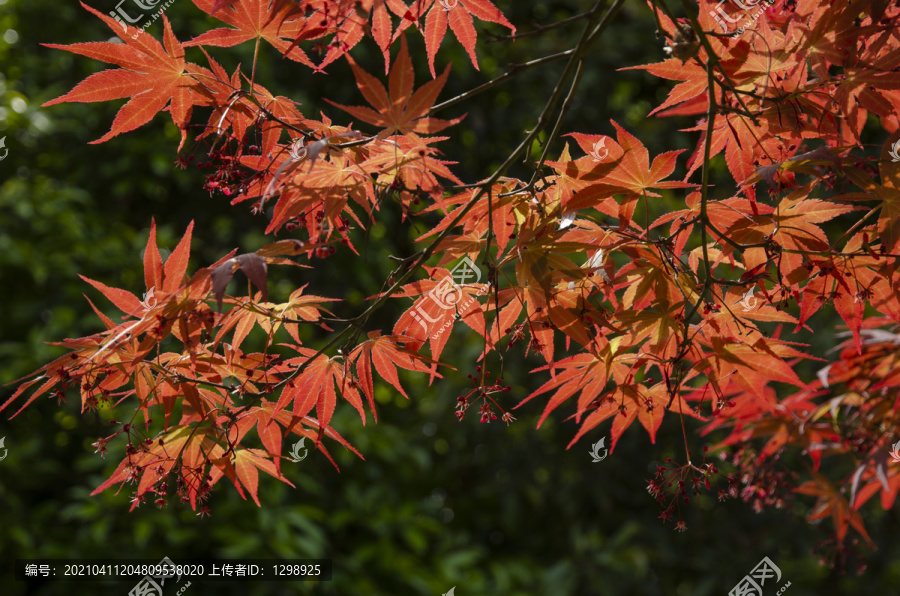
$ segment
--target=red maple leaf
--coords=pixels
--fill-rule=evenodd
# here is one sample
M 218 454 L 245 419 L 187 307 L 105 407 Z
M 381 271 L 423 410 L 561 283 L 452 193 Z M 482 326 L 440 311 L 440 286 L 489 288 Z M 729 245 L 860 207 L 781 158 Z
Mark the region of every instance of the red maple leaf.
M 234 6 L 224 9 L 221 1 L 211 0 L 193 0 L 194 4 L 203 11 L 230 25 L 235 28 L 219 28 L 208 31 L 184 44 L 188 47 L 202 45 L 220 47 L 231 47 L 253 39 L 263 39 L 273 46 L 290 59 L 304 64 L 318 71 L 318 69 L 301 49 L 295 45 L 297 41 L 321 35 L 325 31 L 319 28 L 312 28 L 306 19 L 295 14 L 297 7 L 281 1 L 270 11 L 269 0 L 241 0 L 234 2 Z
M 488 0 L 436 0 L 426 18 L 425 29 L 424 33 L 431 75 L 436 78 L 434 63 L 435 56 L 446 34 L 448 25 L 465 49 L 476 69 L 480 71 L 475 52 L 475 44 L 477 40 L 477 33 L 474 26 L 473 16 L 481 20 L 497 23 L 509 28 L 514 36 L 516 31 L 515 26 L 510 23 L 496 6 Z
M 106 101 L 128 97 L 133 98 L 119 110 L 109 132 L 91 144 L 104 142 L 119 134 L 133 130 L 149 122 L 153 116 L 167 106 L 174 123 L 182 132 L 180 149 L 184 142 L 193 104 L 192 88 L 197 84 L 186 70 L 183 46 L 175 37 L 167 18 L 163 14 L 165 47 L 143 30 L 123 24 L 82 3 L 83 7 L 103 20 L 116 34 L 121 35 L 125 45 L 111 42 L 78 43 L 69 45 L 43 44 L 48 47 L 61 49 L 118 65 L 123 69 L 105 70 L 94 74 L 80 83 L 67 94 L 45 103 L 42 108 L 64 102 L 91 102 Z
M 396 132 L 404 134 L 411 132 L 428 134 L 437 132 L 461 121 L 462 117 L 450 120 L 442 120 L 430 117 L 428 113 L 446 81 L 449 74 L 449 65 L 440 77 L 413 92 L 414 72 L 404 36 L 401 41 L 401 50 L 391 70 L 388 91 L 375 77 L 358 67 L 351 57 L 347 57 L 354 72 L 359 89 L 367 100 L 375 109 L 364 107 L 350 107 L 326 100 L 337 107 L 366 122 L 385 129 L 377 137 L 384 138 Z
M 374 418 L 377 422 L 374 400 L 373 367 L 379 377 L 387 381 L 405 397 L 409 399 L 400 382 L 397 372 L 398 366 L 407 370 L 423 372 L 428 370 L 423 362 L 432 362 L 404 346 L 404 342 L 408 341 L 408 337 L 396 335 L 382 336 L 378 331 L 373 331 L 368 334 L 368 340 L 363 342 L 352 351 L 349 357 L 349 361 L 355 361 L 357 374 L 360 387 L 367 398 Z

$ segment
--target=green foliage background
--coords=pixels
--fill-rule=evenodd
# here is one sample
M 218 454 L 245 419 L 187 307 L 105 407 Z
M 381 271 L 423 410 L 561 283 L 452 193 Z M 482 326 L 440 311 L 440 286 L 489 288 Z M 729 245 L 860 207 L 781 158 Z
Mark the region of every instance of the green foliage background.
M 456 586 L 456 596 L 633 594 L 724 595 L 765 555 L 780 566 L 792 596 L 819 594 L 898 594 L 897 513 L 866 505 L 867 526 L 880 551 L 865 553 L 866 573 L 839 577 L 810 552 L 828 530 L 804 522 L 810 501 L 791 498 L 789 511 L 755 513 L 740 501 L 717 502 L 704 494 L 683 509 L 688 532 L 677 533 L 657 519 L 659 508 L 645 490 L 647 479 L 665 457 L 683 457 L 678 419 L 670 415 L 653 446 L 638 425 L 626 432 L 615 453 L 593 465 L 586 451 L 609 426 L 566 451 L 576 427 L 561 412 L 535 431 L 543 401 L 515 411 L 517 423 L 481 425 L 473 415 L 459 424 L 452 411 L 477 364 L 478 338 L 459 326 L 446 353 L 457 355 L 456 369 L 430 385 L 422 376 L 404 376 L 409 402 L 382 383 L 378 390 L 379 423 L 363 426 L 351 408 L 339 408 L 334 424 L 367 459 L 337 451 L 340 474 L 318 454 L 284 468 L 297 490 L 266 476 L 260 480 L 261 509 L 222 481 L 211 500 L 212 516 L 201 519 L 176 502 L 161 510 L 148 505 L 131 514 L 128 490 L 89 497 L 122 457 L 122 442 L 112 443 L 107 460 L 93 453 L 92 441 L 110 434 L 112 411 L 81 415 L 77 398 L 62 405 L 41 398 L 14 420 L 0 419 L 8 455 L 0 464 L 0 594 L 126 594 L 135 584 L 20 583 L 11 578 L 14 558 L 169 558 L 176 562 L 200 558 L 331 558 L 335 568 L 332 582 L 290 584 L 194 582 L 185 594 L 438 595 Z M 82 293 L 111 315 L 112 309 L 77 273 L 140 293 L 143 287 L 141 257 L 152 216 L 160 226 L 159 245 L 172 249 L 190 220 L 196 220 L 191 270 L 207 265 L 234 247 L 250 251 L 263 245 L 264 220 L 202 190 L 205 170 L 174 168 L 177 132 L 165 114 L 132 133 L 98 146 L 86 144 L 105 133 L 121 103 L 38 107 L 105 65 L 39 44 L 107 40 L 110 31 L 74 1 L 0 0 L 0 133 L 10 151 L 0 169 L 0 382 L 11 382 L 61 353 L 45 342 L 97 332 L 101 327 Z M 668 85 L 644 73 L 617 69 L 664 58 L 647 7 L 633 2 L 597 44 L 565 131 L 612 134 L 611 117 L 642 139 L 652 153 L 693 146 L 697 138 L 677 131 L 692 123 L 645 117 L 665 97 Z M 526 73 L 438 116 L 468 115 L 441 146 L 465 181 L 486 177 L 531 126 L 560 70 L 558 62 Z M 364 264 L 345 250 L 307 270 L 273 271 L 272 294 L 278 300 L 304 282 L 317 294 L 346 298 L 337 313 L 351 316 L 378 290 L 393 264 L 388 255 L 407 255 L 432 220 L 416 217 L 412 229 L 399 226 L 399 213 L 388 208 L 366 245 Z M 441 99 L 452 97 L 504 72 L 506 66 L 568 49 L 578 30 L 576 25 L 514 42 L 491 43 L 487 32 L 504 35 L 502 27 L 480 27 L 480 73 L 472 67 L 458 42 L 449 35 L 438 56 L 438 70 L 452 60 L 452 76 Z M 297 99 L 310 117 L 322 111 L 343 124 L 345 117 L 320 99 L 325 96 L 350 105 L 362 102 L 346 63 L 333 64 L 327 76 L 311 74 L 264 47 L 256 78 L 273 91 Z M 573 0 L 565 2 L 498 2 L 521 32 L 583 12 L 590 3 Z M 514 388 L 504 405 L 510 408 L 540 383 L 528 373 L 540 362 L 523 358 L 519 345 L 506 354 L 505 382 Z M 165 12 L 182 42 L 216 24 L 186 0 L 178 0 Z M 211 52 L 229 70 L 252 62 L 252 46 Z M 373 42 L 367 40 L 353 54 L 372 73 L 383 67 Z M 821 319 L 814 344 L 816 354 L 834 344 L 832 320 Z M 428 76 L 421 36 L 408 35 L 421 84 Z M 402 311 L 400 304 L 381 313 L 375 323 L 387 332 Z M 674 194 L 652 207 L 660 213 L 679 205 Z M 114 10 L 114 0 L 93 0 L 98 10 Z M 200 50 L 190 49 L 188 59 L 204 64 Z M 160 22 L 149 29 L 159 37 Z M 0 400 L 12 392 L 0 387 Z

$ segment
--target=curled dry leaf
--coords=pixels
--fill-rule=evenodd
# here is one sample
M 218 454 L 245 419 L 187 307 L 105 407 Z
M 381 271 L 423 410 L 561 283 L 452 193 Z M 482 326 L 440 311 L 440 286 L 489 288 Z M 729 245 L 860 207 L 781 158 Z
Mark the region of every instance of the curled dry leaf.
M 222 265 L 211 270 L 210 274 L 213 282 L 213 289 L 217 302 L 218 311 L 221 312 L 223 298 L 228 284 L 237 270 L 241 269 L 250 281 L 262 294 L 263 301 L 268 301 L 267 286 L 267 260 L 256 253 L 246 253 L 232 258 Z

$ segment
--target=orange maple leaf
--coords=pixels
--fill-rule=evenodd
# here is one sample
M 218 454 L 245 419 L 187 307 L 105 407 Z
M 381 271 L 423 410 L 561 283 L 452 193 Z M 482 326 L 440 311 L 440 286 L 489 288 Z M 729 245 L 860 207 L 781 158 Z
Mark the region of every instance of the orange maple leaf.
M 220 47 L 231 47 L 253 39 L 263 39 L 288 58 L 319 70 L 302 50 L 296 46 L 296 41 L 321 35 L 325 31 L 320 28 L 310 28 L 307 19 L 296 15 L 297 6 L 282 2 L 270 9 L 270 0 L 242 0 L 225 9 L 221 1 L 209 0 L 192 0 L 199 9 L 236 28 L 219 28 L 208 31 L 184 44 L 186 47 L 202 45 Z M 295 40 L 295 43 L 288 42 L 285 38 Z
M 164 46 L 143 30 L 123 24 L 82 3 L 83 7 L 99 17 L 118 35 L 123 35 L 124 44 L 109 42 L 78 43 L 69 45 L 43 44 L 48 47 L 61 49 L 118 65 L 122 69 L 106 70 L 91 75 L 66 94 L 43 104 L 42 108 L 65 102 L 97 102 L 132 97 L 119 111 L 109 132 L 90 144 L 104 142 L 119 134 L 133 130 L 145 124 L 167 106 L 173 121 L 182 133 L 179 151 L 184 143 L 193 105 L 191 88 L 197 84 L 186 71 L 183 46 L 175 37 L 168 20 L 163 14 L 164 30 Z
M 413 92 L 414 73 L 405 38 L 402 38 L 400 52 L 391 70 L 389 81 L 389 91 L 373 76 L 358 67 L 351 57 L 347 56 L 355 75 L 359 89 L 367 100 L 375 109 L 364 107 L 349 107 L 326 100 L 333 105 L 368 123 L 385 128 L 378 135 L 379 140 L 397 132 L 405 134 L 412 132 L 429 134 L 435 133 L 461 121 L 464 116 L 450 120 L 440 120 L 427 115 L 444 85 L 449 74 L 449 65 L 440 77 Z
M 347 361 L 355 361 L 359 385 L 367 399 L 374 418 L 377 422 L 374 400 L 373 367 L 379 377 L 387 381 L 405 397 L 409 399 L 400 382 L 397 372 L 398 367 L 412 371 L 425 372 L 429 371 L 424 363 L 432 361 L 405 347 L 405 343 L 409 338 L 398 335 L 383 336 L 377 330 L 368 333 L 368 340 L 359 344 L 351 353 Z M 434 373 L 439 378 L 440 374 Z
M 863 524 L 861 515 L 851 507 L 849 502 L 841 496 L 839 489 L 832 484 L 826 477 L 814 471 L 810 471 L 815 480 L 808 481 L 795 489 L 796 493 L 817 496 L 817 502 L 808 515 L 807 520 L 811 522 L 824 518 L 831 514 L 836 536 L 839 542 L 842 542 L 850 525 L 866 540 L 869 545 L 873 544 Z
M 425 39 L 430 71 L 435 79 L 434 59 L 446 33 L 448 25 L 467 52 L 473 65 L 479 70 L 475 50 L 475 44 L 477 40 L 477 33 L 474 26 L 473 16 L 481 20 L 497 23 L 507 27 L 515 35 L 516 29 L 495 5 L 488 0 L 436 0 L 426 18 L 424 35 Z

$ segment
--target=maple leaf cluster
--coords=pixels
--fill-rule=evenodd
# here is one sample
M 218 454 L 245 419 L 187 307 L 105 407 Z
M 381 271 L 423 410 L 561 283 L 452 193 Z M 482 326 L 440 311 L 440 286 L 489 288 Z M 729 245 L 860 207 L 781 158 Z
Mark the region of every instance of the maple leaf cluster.
M 440 120 L 433 115 L 450 68 L 437 75 L 434 61 L 449 26 L 476 66 L 474 18 L 517 30 L 489 0 L 370 0 L 234 1 L 194 0 L 194 5 L 227 24 L 181 44 L 165 16 L 162 42 L 128 26 L 122 42 L 53 46 L 120 66 L 91 76 L 51 104 L 129 98 L 99 143 L 145 124 L 165 109 L 181 131 L 181 151 L 201 109 L 210 114 L 191 143 L 212 142 L 209 188 L 267 218 L 265 234 L 293 233 L 301 239 L 275 241 L 255 253 L 227 256 L 187 277 L 191 229 L 163 264 L 152 229 L 144 260 L 147 298 L 87 279 L 123 313 L 121 323 L 97 311 L 106 331 L 61 343 L 70 353 L 36 371 L 0 410 L 36 386 L 20 410 L 41 395 L 79 389 L 85 411 L 103 404 L 136 404 L 134 417 L 117 432 L 129 436 L 127 457 L 101 488 L 132 482 L 136 505 L 153 494 L 163 502 L 169 476 L 176 475 L 179 496 L 196 508 L 223 475 L 257 501 L 258 471 L 281 478 L 282 441 L 288 433 L 309 437 L 328 456 L 323 437 L 353 449 L 329 424 L 340 399 L 374 418 L 374 378 L 381 378 L 405 396 L 397 368 L 437 377 L 451 329 L 462 324 L 481 338 L 483 363 L 530 355 L 542 359 L 540 385 L 515 407 L 543 401 L 539 423 L 571 401 L 575 442 L 609 422 L 611 449 L 636 421 L 654 442 L 664 418 L 705 422 L 703 433 L 725 434 L 717 450 L 756 439 L 762 446 L 757 457 L 733 460 L 747 480 L 741 490 L 731 478 L 728 491 L 766 507 L 784 502 L 776 486 L 819 498 L 809 519 L 831 515 L 839 541 L 851 526 L 868 540 L 857 508 L 877 493 L 888 508 L 900 487 L 900 468 L 884 459 L 897 424 L 900 221 L 900 163 L 889 158 L 899 132 L 900 47 L 896 4 L 801 1 L 768 3 L 749 28 L 724 33 L 720 4 L 702 0 L 678 17 L 662 2 L 648 3 L 673 57 L 658 63 L 630 67 L 676 83 L 654 115 L 681 118 L 698 139 L 680 178 L 673 178 L 684 149 L 652 156 L 639 139 L 611 120 L 611 135 L 559 129 L 587 62 L 586 52 L 614 19 L 623 2 L 601 3 L 579 17 L 584 26 L 537 123 L 491 177 L 465 185 L 434 145 L 462 116 Z M 383 204 L 399 203 L 405 220 L 429 216 L 436 223 L 418 239 L 425 248 L 400 263 L 362 315 L 340 320 L 328 308 L 334 300 L 296 289 L 285 303 L 269 302 L 265 280 L 269 265 L 298 265 L 296 258 L 325 258 L 342 247 L 356 253 L 355 239 L 377 222 Z M 333 104 L 365 128 L 304 116 L 291 99 L 273 95 L 256 80 L 256 68 L 228 74 L 205 50 L 265 41 L 297 67 L 321 72 L 338 59 L 348 60 L 366 107 Z M 812 357 L 786 334 L 808 328 L 817 312 L 833 305 L 851 338 L 815 382 L 801 380 L 795 363 Z M 491 382 L 486 364 L 470 376 L 474 388 L 458 399 L 458 418 L 478 403 L 482 422 L 515 420 L 502 404 L 502 374 Z M 692 464 L 685 436 L 686 465 L 660 471 L 650 490 L 673 516 L 662 487 L 676 479 L 676 499 L 685 497 L 685 478 L 705 487 L 719 472 L 711 463 Z M 814 463 L 809 480 L 799 484 L 768 468 L 793 446 Z M 368 34 L 385 59 L 386 84 L 359 66 L 348 52 Z M 423 32 L 432 80 L 416 89 L 406 30 Z M 407 307 L 389 334 L 361 330 L 373 312 L 391 300 Z M 849 478 L 828 477 L 818 471 L 822 456 L 853 458 L 857 467 Z M 505 174 L 543 132 L 542 155 L 527 154 L 535 173 L 526 181 Z M 479 265 L 485 280 L 457 283 L 447 267 L 463 258 Z M 245 297 L 226 296 L 227 282 L 241 269 L 257 292 Z M 712 160 L 722 154 L 733 186 L 711 185 Z M 284 359 L 270 352 L 282 327 L 296 356 Z M 266 349 L 258 354 L 240 350 L 251 331 L 264 336 Z M 333 334 L 328 342 L 310 348 L 306 326 Z M 151 438 L 137 432 L 139 417 L 147 434 L 153 416 L 162 416 L 164 428 Z M 202 49 L 209 67 L 186 61 L 185 47 Z M 661 200 L 678 200 L 679 208 L 650 221 Z M 873 128 L 881 143 L 880 156 L 867 151 Z M 161 353 L 160 343 L 171 336 L 180 346 Z M 114 30 L 122 25 L 86 6 Z M 429 278 L 409 281 L 424 266 Z

